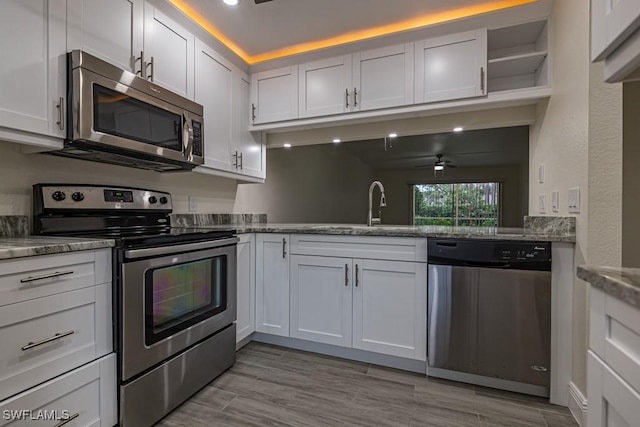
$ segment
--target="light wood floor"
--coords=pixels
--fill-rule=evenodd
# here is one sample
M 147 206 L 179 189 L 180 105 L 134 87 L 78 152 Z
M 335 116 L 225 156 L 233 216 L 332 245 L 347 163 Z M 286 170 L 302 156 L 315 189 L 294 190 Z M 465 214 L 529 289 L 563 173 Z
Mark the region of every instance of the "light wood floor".
M 448 426 L 455 427 L 478 426 L 524 426 L 561 427 L 577 425 L 566 408 L 551 405 L 542 399 L 428 378 L 424 376 L 372 365 L 257 343 L 250 343 L 237 353 L 237 364 L 157 424 L 162 427 L 249 426 Z

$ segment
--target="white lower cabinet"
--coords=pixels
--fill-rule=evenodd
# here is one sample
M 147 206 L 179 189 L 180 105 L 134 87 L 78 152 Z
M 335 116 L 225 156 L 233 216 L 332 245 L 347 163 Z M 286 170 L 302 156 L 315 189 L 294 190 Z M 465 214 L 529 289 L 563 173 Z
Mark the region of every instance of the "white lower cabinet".
M 237 246 L 237 301 L 236 342 L 239 342 L 250 335 L 255 331 L 255 247 L 255 236 L 252 234 L 244 234 L 239 236 L 240 240 Z
M 0 426 L 9 425 L 17 427 L 37 427 L 45 425 L 61 425 L 65 421 L 70 421 L 65 425 L 72 426 L 111 427 L 117 424 L 116 355 L 111 354 L 28 390 L 0 403 Z
M 292 238 L 290 269 L 290 336 L 294 338 L 357 349 L 421 361 L 426 360 L 426 338 L 427 274 L 426 255 L 423 262 L 414 262 L 424 251 L 427 242 L 423 239 L 381 238 L 342 236 L 327 236 L 297 235 Z M 335 254 L 375 254 L 379 257 L 389 256 L 388 260 L 327 256 L 327 245 L 333 246 Z M 279 292 L 283 292 L 285 285 L 281 283 Z M 391 260 L 403 257 L 409 261 Z M 271 333 L 264 327 L 263 332 Z
M 290 325 L 291 337 L 347 347 L 351 347 L 352 339 L 352 314 L 353 264 L 352 259 L 312 256 L 291 255 L 290 292 L 290 310 L 291 314 Z
M 353 348 L 418 360 L 426 360 L 427 263 L 369 260 L 354 260 L 355 282 L 353 304 Z
M 256 234 L 256 331 L 288 337 L 289 329 L 289 234 Z

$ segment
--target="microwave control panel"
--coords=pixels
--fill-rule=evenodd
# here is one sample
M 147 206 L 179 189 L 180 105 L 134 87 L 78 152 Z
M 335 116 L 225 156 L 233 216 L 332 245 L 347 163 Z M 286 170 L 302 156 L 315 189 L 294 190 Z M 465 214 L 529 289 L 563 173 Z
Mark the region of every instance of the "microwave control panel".
M 199 122 L 194 120 L 192 121 L 193 137 L 193 155 L 203 157 L 203 151 L 202 128 L 202 124 Z

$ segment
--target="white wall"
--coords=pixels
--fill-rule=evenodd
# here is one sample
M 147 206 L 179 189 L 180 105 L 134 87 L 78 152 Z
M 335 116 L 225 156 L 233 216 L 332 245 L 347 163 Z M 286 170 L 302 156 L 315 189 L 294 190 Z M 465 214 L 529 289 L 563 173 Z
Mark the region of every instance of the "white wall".
M 387 207 L 382 210 L 383 224 L 410 224 L 412 205 L 412 189 L 411 184 L 437 182 L 502 182 L 502 226 L 509 227 L 523 227 L 523 216 L 527 214 L 527 204 L 528 182 L 526 175 L 522 181 L 521 167 L 515 165 L 510 166 L 464 167 L 446 169 L 444 178 L 434 178 L 432 169 L 387 170 L 377 171 L 375 176 L 384 184 L 387 201 Z M 527 170 L 526 166 L 522 168 Z
M 253 212 L 257 209 L 268 214 L 269 222 L 322 223 L 366 223 L 368 196 L 368 188 L 374 177 L 372 169 L 348 151 L 344 145 L 331 145 L 269 149 L 267 157 L 267 179 L 265 184 L 244 184 L 239 186 L 236 207 L 238 211 Z
M 198 203 L 198 212 L 233 213 L 237 186 L 236 180 L 229 180 L 191 172 L 183 173 L 160 173 L 124 167 L 40 154 L 21 154 L 19 145 L 0 141 L 0 215 L 8 215 L 12 214 L 31 215 L 32 184 L 52 182 L 67 183 L 100 184 L 120 185 L 147 188 L 170 192 L 173 196 L 175 212 L 183 213 L 188 212 L 188 195 L 195 196 Z M 257 211 L 245 211 L 244 213 L 260 213 Z

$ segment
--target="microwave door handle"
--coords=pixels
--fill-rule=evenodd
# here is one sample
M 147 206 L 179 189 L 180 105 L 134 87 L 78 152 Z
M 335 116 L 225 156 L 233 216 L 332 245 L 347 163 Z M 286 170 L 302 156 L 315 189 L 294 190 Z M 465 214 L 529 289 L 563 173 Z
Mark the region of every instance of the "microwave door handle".
M 190 124 L 190 120 L 188 119 L 186 114 L 183 114 L 183 154 L 185 158 L 189 161 L 193 161 L 193 142 L 194 138 L 193 135 L 193 129 Z

